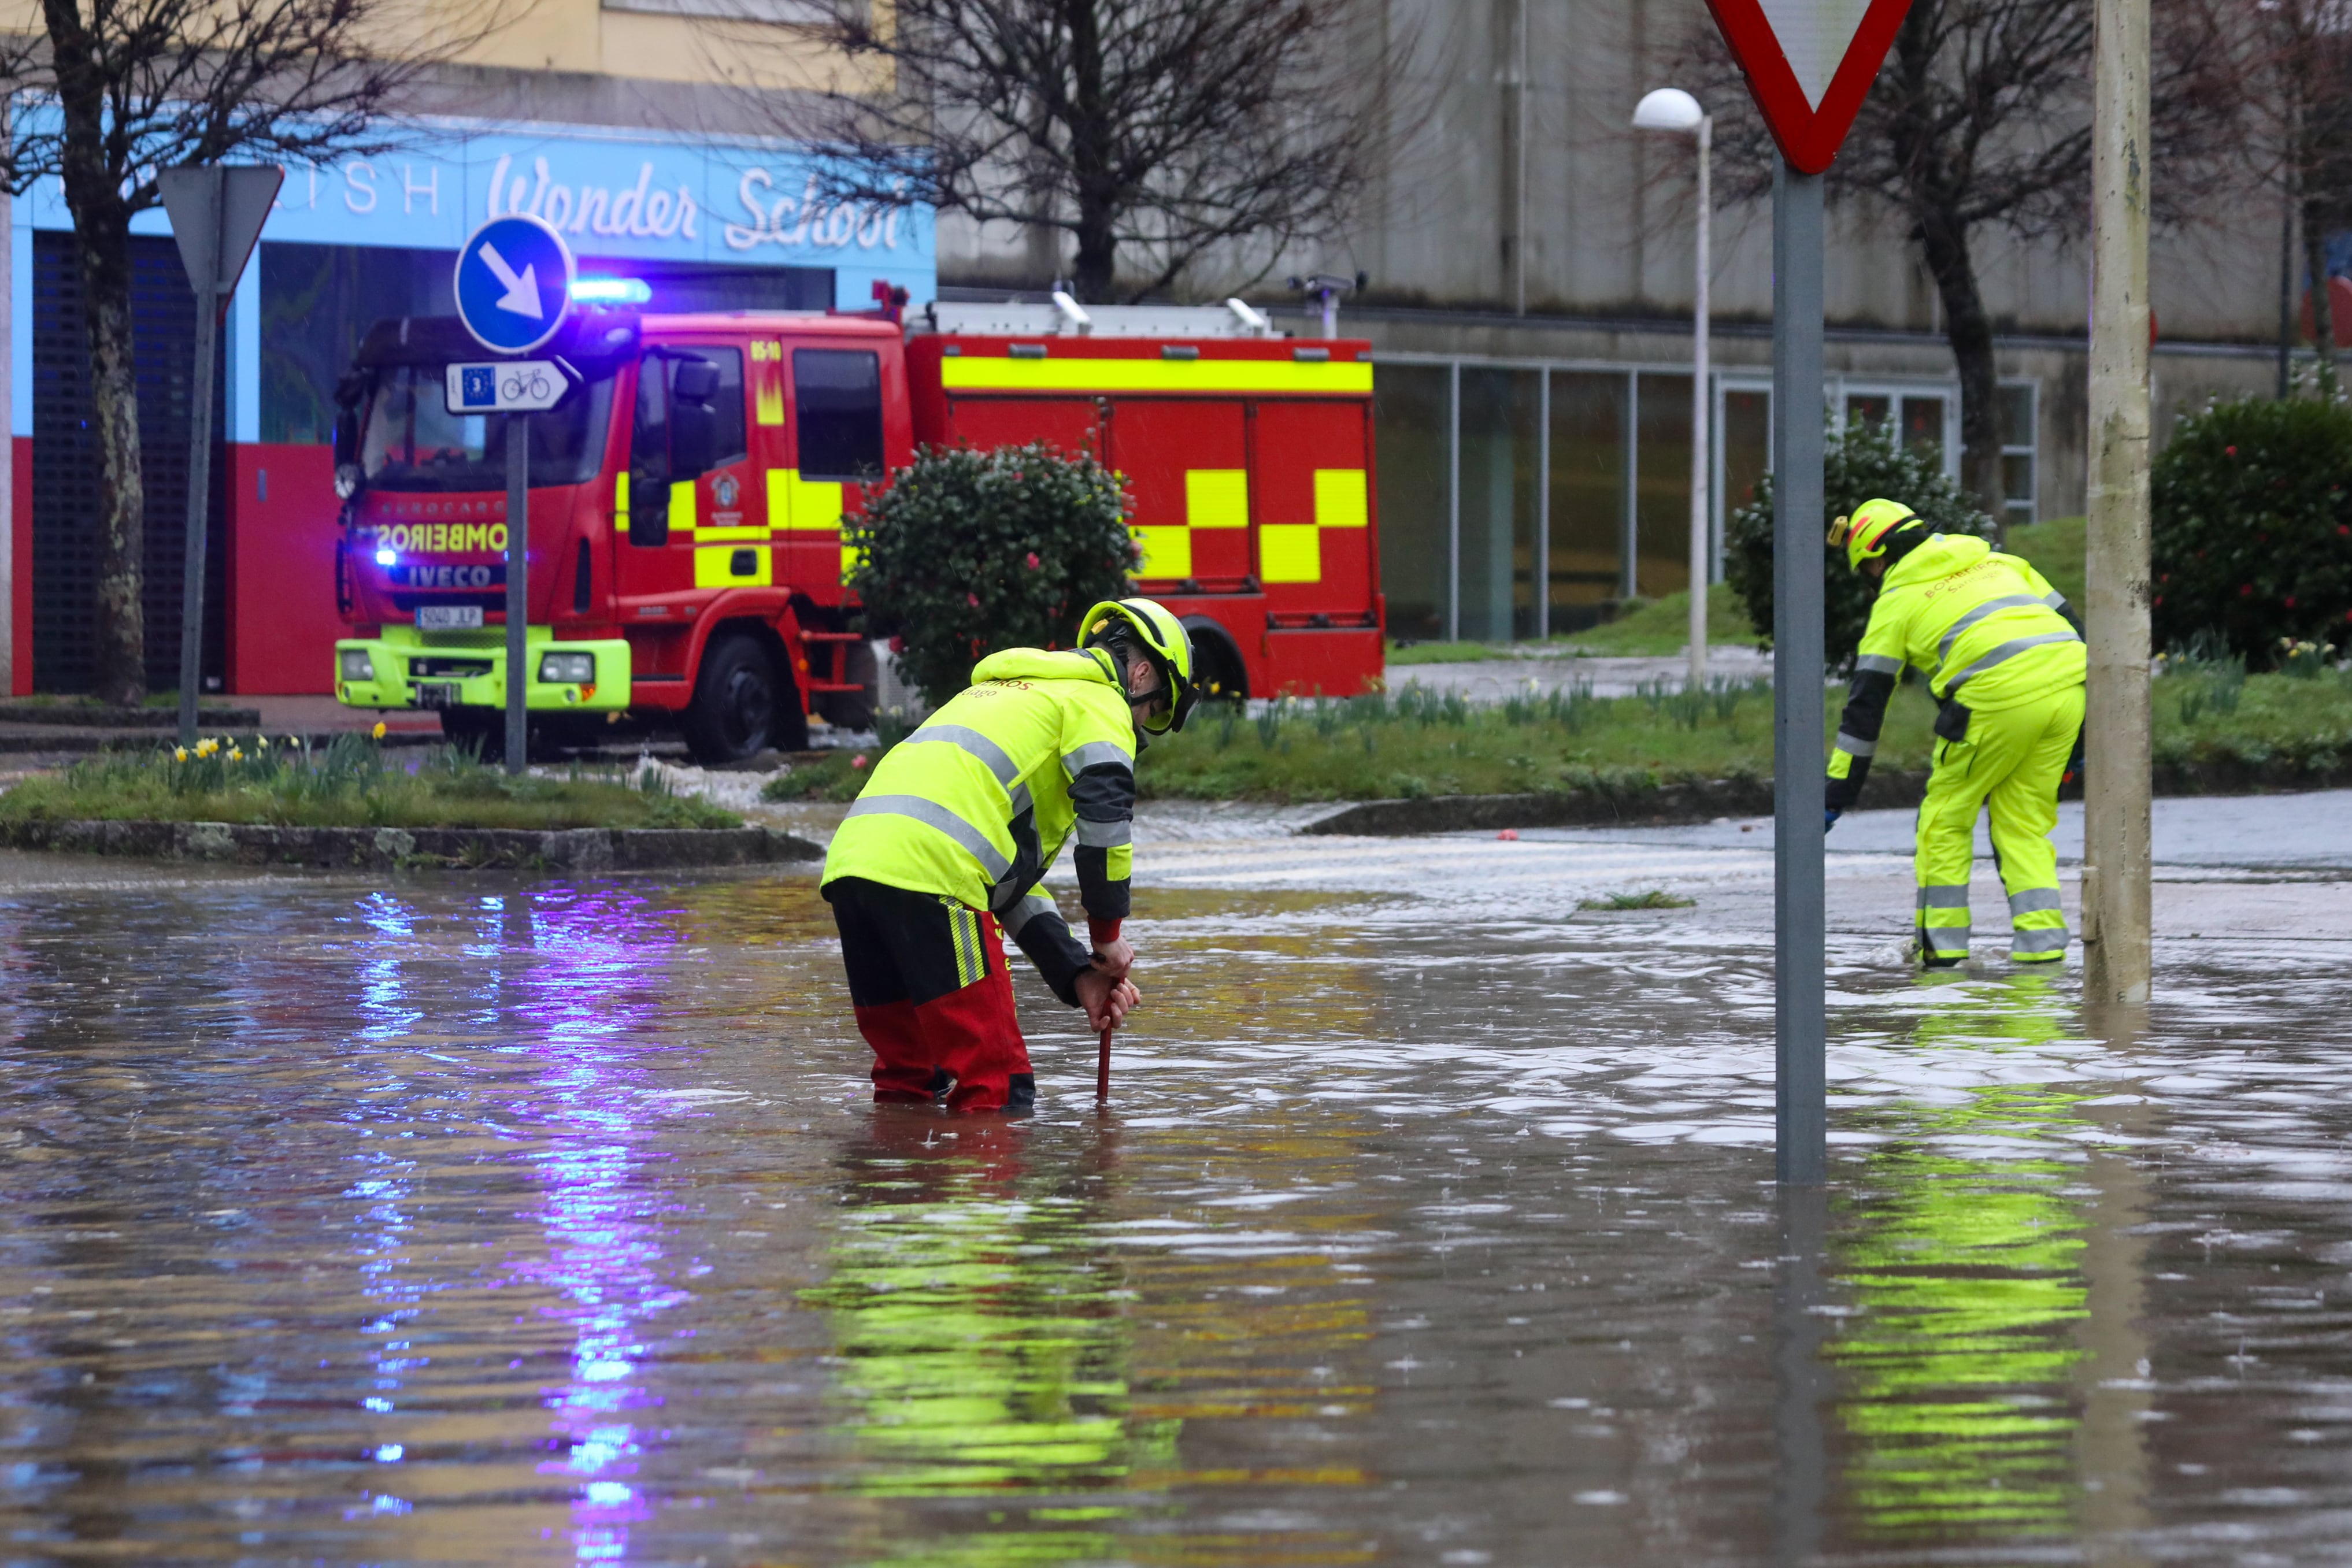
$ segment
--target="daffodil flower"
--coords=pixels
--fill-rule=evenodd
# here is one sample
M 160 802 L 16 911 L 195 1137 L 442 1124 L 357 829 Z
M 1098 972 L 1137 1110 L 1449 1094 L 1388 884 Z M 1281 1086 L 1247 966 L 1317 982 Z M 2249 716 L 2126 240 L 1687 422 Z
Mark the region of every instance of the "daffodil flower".
M 184 763 L 189 759 L 189 752 L 185 747 L 179 747 L 174 748 L 174 760 Z
M 386 724 L 380 719 L 373 727 L 371 734 L 373 738 L 380 740 L 385 737 L 387 731 Z
M 244 758 L 244 753 L 239 749 L 233 747 L 228 753 L 228 759 L 233 762 L 241 762 Z

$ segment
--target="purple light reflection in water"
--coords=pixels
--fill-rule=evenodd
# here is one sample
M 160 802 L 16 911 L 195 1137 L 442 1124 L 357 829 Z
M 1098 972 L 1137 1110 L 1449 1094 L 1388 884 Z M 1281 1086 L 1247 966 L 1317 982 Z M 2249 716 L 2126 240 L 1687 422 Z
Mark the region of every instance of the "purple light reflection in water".
M 652 1509 L 633 1483 L 643 1448 L 631 1413 L 661 1403 L 635 1381 L 639 1362 L 648 1351 L 646 1320 L 692 1299 L 692 1292 L 673 1287 L 662 1249 L 664 1195 L 639 1176 L 644 1158 L 631 1145 L 642 1118 L 635 1098 L 644 1032 L 656 1007 L 635 982 L 645 968 L 667 960 L 680 946 L 679 935 L 641 898 L 621 889 L 508 895 L 502 913 L 511 962 L 517 916 L 525 921 L 535 962 L 523 978 L 522 1043 L 547 1065 L 539 1083 L 550 1149 L 535 1161 L 547 1200 L 534 1217 L 549 1235 L 548 1257 L 529 1270 L 538 1282 L 562 1294 L 574 1339 L 570 1382 L 543 1399 L 568 1453 L 538 1468 L 542 1474 L 572 1478 L 580 1487 L 572 1534 L 577 1562 L 611 1563 L 626 1558 L 630 1525 L 650 1517 Z

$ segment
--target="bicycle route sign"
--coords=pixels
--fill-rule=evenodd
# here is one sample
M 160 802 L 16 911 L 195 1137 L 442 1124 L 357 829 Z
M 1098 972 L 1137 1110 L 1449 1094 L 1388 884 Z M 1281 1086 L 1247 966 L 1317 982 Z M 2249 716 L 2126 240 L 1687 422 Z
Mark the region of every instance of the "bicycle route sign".
M 542 412 L 555 408 L 577 382 L 577 373 L 561 359 L 449 363 L 446 368 L 446 400 L 448 412 L 454 415 Z
M 472 337 L 490 352 L 512 355 L 525 354 L 547 342 L 562 326 L 570 308 L 575 262 L 567 244 L 551 225 L 529 214 L 510 214 L 490 220 L 476 229 L 460 250 L 455 268 L 454 289 L 459 319 Z M 451 408 L 459 406 L 453 392 Z

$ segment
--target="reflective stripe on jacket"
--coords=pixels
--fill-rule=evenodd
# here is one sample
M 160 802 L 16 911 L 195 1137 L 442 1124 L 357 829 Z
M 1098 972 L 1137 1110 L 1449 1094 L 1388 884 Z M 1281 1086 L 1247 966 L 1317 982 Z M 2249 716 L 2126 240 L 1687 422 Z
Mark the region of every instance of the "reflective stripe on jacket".
M 1052 907 L 1039 880 L 1074 832 L 1081 900 L 1090 918 L 1111 921 L 1128 915 L 1136 744 L 1131 705 L 1107 653 L 1014 649 L 991 655 L 973 669 L 973 682 L 885 756 L 831 842 L 823 880 L 855 876 L 901 888 L 942 894 L 996 913 L 1017 941 L 1028 915 Z
M 1887 701 L 1906 664 L 1928 673 L 1931 696 L 1957 700 L 1973 712 L 1995 712 L 2031 702 L 2085 679 L 2086 649 L 2066 601 L 2027 560 L 1994 551 L 1987 541 L 1973 537 L 1935 535 L 1889 568 L 1874 601 L 1829 764 L 1829 806 L 1839 810 L 1853 805 L 1877 743 Z

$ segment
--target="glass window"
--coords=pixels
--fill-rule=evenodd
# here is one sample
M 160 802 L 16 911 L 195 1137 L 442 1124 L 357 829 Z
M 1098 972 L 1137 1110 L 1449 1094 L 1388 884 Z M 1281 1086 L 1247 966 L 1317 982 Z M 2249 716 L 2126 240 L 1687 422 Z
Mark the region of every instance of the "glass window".
M 1461 573 L 1457 636 L 1465 640 L 1500 640 L 1535 635 L 1536 481 L 1538 469 L 1538 372 L 1466 367 L 1461 371 L 1459 562 Z
M 1906 449 L 1932 458 L 1939 464 L 1944 460 L 1946 402 L 1942 397 L 1906 396 L 1902 401 L 1901 441 Z
M 1722 493 L 1717 500 L 1721 525 L 1727 525 L 1733 515 L 1756 501 L 1763 476 L 1770 470 L 1770 392 L 1763 389 L 1726 390 L 1723 395 L 1719 453 Z
M 1868 394 L 1854 394 L 1846 399 L 1846 423 L 1885 425 L 1892 414 L 1892 399 L 1886 395 Z
M 1644 372 L 1638 377 L 1635 593 L 1653 600 L 1688 589 L 1690 575 L 1691 465 L 1691 376 Z
M 1997 407 L 1998 428 L 2002 445 L 2002 486 L 2004 494 L 2004 523 L 2011 527 L 2031 525 L 2038 517 L 2036 387 L 2032 383 L 2004 385 L 2000 388 Z
M 881 477 L 884 468 L 881 389 L 877 355 L 872 351 L 795 349 L 793 355 L 799 473 L 809 479 L 859 480 Z
M 719 386 L 710 402 L 713 416 L 713 468 L 740 462 L 748 455 L 744 392 L 743 355 L 740 350 L 730 347 L 693 346 L 666 350 L 663 358 L 667 361 L 669 384 L 675 388 L 677 364 L 688 360 L 698 360 L 713 365 L 719 370 Z
M 1376 437 L 1381 567 L 1390 636 L 1404 641 L 1440 641 L 1449 635 L 1450 578 L 1449 451 L 1452 423 L 1448 369 L 1443 366 L 1380 364 L 1375 371 L 1373 407 Z
M 1554 634 L 1588 629 L 1600 620 L 1600 605 L 1617 597 L 1622 586 L 1626 492 L 1624 464 L 1630 378 L 1619 372 L 1554 371 L 1551 385 L 1549 529 L 1549 629 Z
M 391 247 L 335 246 L 271 242 L 260 246 L 260 439 L 263 443 L 323 444 L 330 443 L 335 413 L 334 389 L 352 365 L 362 337 L 377 320 L 454 313 L 451 285 L 455 258 L 453 252 Z
M 362 465 L 371 486 L 390 491 L 438 493 L 502 491 L 505 486 L 506 434 L 514 420 L 448 413 L 445 368 L 432 365 L 387 367 L 378 371 L 366 407 L 362 439 Z M 534 487 L 584 483 L 601 468 L 611 403 L 612 378 L 604 376 L 554 411 L 527 415 L 530 479 Z

